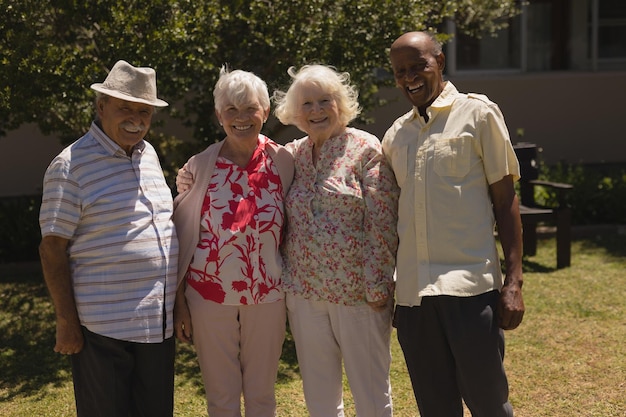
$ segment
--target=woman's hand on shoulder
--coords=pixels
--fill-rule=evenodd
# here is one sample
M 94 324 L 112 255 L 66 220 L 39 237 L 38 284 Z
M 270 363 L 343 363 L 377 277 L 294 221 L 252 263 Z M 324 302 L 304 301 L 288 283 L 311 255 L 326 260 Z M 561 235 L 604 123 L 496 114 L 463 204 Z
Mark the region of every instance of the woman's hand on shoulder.
M 178 171 L 176 178 L 176 183 L 177 191 L 179 194 L 184 192 L 190 189 L 193 184 L 194 180 L 192 173 L 187 169 L 187 164 L 184 164 Z

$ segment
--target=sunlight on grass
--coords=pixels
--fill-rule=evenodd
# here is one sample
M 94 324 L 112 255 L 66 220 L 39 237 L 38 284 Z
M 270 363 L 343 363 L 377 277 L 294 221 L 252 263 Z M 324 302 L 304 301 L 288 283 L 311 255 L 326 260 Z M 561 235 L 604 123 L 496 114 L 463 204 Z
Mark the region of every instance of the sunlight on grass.
M 555 239 L 540 240 L 537 256 L 524 260 L 525 276 L 524 293 L 527 312 L 520 328 L 506 333 L 507 348 L 505 361 L 511 389 L 511 400 L 517 417 L 561 416 L 594 417 L 622 417 L 626 414 L 626 277 L 626 236 L 617 233 L 576 240 L 573 245 L 572 268 L 554 270 Z M 75 415 L 71 378 L 67 359 L 53 353 L 54 329 L 52 309 L 37 265 L 0 265 L 0 388 L 0 414 L 4 417 L 40 416 L 62 417 Z M 175 387 L 175 416 L 192 417 L 206 415 L 204 391 L 193 348 L 179 344 L 177 357 Z M 303 417 L 307 415 L 292 341 L 289 337 L 285 344 L 276 390 L 279 417 Z M 392 344 L 393 360 L 391 374 L 393 389 L 394 415 L 398 417 L 417 417 L 418 413 L 401 351 L 393 333 Z M 355 416 L 347 381 L 344 380 L 346 417 Z

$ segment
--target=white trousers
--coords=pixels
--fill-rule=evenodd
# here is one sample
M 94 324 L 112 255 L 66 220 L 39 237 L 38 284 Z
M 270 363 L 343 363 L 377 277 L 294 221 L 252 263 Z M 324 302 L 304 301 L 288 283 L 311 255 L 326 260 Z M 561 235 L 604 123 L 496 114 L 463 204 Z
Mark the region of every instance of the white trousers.
M 206 393 L 208 415 L 212 417 L 241 417 L 241 407 L 240 400 L 243 393 L 245 417 L 272 417 L 276 416 L 275 385 L 286 327 L 285 304 L 284 300 L 271 303 L 243 306 L 222 305 L 205 299 L 195 290 L 188 286 L 186 292 L 192 320 L 194 345 L 197 353 Z
M 384 311 L 378 312 L 366 305 L 348 306 L 309 300 L 297 296 L 287 295 L 286 302 L 290 328 L 295 342 L 299 366 L 301 373 L 306 404 L 311 417 L 344 417 L 342 374 L 342 359 L 355 405 L 357 417 L 392 417 L 390 374 L 391 355 L 390 350 L 391 324 L 393 306 L 391 302 Z

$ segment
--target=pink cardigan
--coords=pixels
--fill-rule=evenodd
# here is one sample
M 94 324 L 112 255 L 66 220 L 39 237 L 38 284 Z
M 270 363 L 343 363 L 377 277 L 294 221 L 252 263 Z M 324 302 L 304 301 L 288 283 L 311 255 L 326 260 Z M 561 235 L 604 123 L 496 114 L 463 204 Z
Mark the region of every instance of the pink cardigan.
M 216 160 L 224 141 L 219 142 L 211 145 L 200 153 L 191 157 L 187 163 L 187 170 L 192 173 L 195 182 L 190 189 L 178 195 L 174 201 L 174 221 L 179 242 L 178 275 L 178 285 L 180 285 L 190 263 L 199 239 L 199 225 L 202 204 L 214 169 Z M 276 164 L 281 180 L 284 196 L 286 196 L 294 176 L 294 164 L 292 155 L 282 146 L 270 140 L 266 148 L 272 160 Z

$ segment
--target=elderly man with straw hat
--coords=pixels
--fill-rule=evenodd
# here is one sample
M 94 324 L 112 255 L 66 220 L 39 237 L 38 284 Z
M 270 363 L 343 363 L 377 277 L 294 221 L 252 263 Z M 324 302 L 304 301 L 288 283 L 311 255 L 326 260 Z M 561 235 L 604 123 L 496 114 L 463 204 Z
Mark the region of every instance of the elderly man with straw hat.
M 173 202 L 155 150 L 144 138 L 150 127 L 154 108 L 169 105 L 157 97 L 155 71 L 150 68 L 137 68 L 124 61 L 117 61 L 104 82 L 91 85 L 96 92 L 96 119 L 86 134 L 61 152 L 51 163 L 45 174 L 40 220 L 42 236 L 40 254 L 44 277 L 54 304 L 56 317 L 56 352 L 71 357 L 77 416 L 131 416 L 171 417 L 173 413 L 174 346 L 172 314 L 175 296 L 178 244 L 172 220 Z

